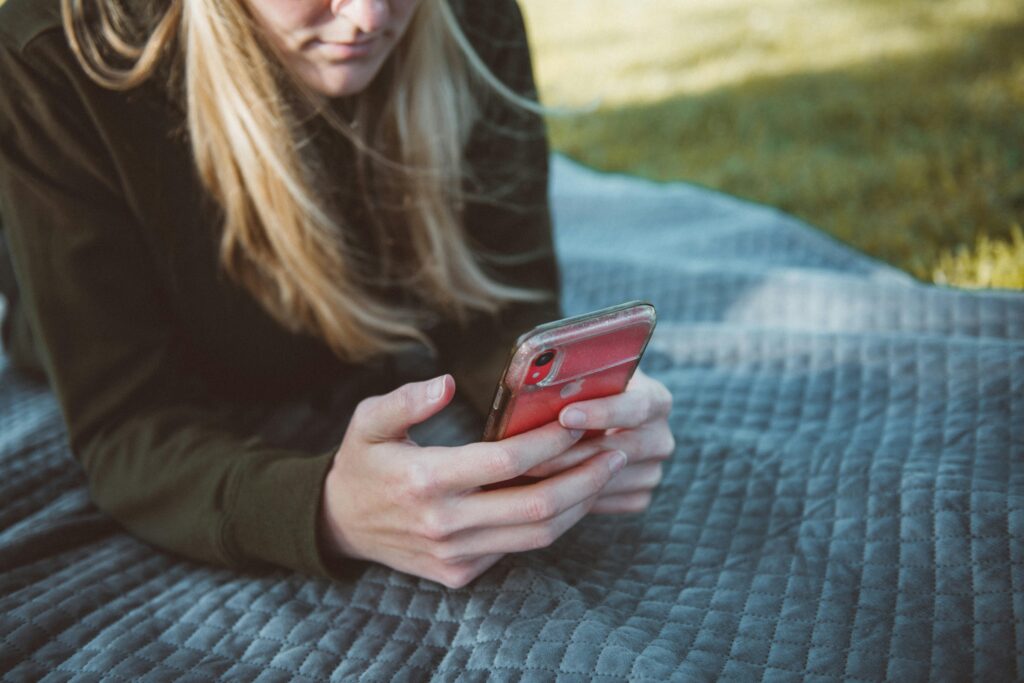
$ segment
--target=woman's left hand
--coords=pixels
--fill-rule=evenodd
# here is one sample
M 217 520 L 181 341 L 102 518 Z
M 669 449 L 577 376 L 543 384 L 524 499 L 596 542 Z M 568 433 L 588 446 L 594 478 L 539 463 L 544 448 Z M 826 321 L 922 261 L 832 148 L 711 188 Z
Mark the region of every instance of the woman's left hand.
M 628 456 L 627 465 L 606 485 L 591 508 L 591 512 L 608 514 L 641 512 L 649 506 L 653 492 L 662 479 L 663 464 L 673 453 L 676 445 L 667 420 L 672 407 L 672 396 L 664 385 L 638 369 L 622 394 L 570 404 L 561 411 L 558 421 L 565 427 L 575 429 L 600 430 L 605 433 L 581 441 L 557 457 L 529 471 L 527 476 L 548 477 L 606 451 L 620 450 Z

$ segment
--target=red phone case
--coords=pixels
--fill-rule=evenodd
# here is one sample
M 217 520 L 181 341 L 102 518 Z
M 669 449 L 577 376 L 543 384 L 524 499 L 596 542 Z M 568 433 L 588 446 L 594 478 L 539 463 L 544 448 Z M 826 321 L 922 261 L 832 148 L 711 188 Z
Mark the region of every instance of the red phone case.
M 541 325 L 522 335 L 514 345 L 499 383 L 485 429 L 484 441 L 495 441 L 527 431 L 556 420 L 561 409 L 570 403 L 622 393 L 635 371 L 656 324 L 655 308 L 647 302 L 632 301 L 594 312 Z

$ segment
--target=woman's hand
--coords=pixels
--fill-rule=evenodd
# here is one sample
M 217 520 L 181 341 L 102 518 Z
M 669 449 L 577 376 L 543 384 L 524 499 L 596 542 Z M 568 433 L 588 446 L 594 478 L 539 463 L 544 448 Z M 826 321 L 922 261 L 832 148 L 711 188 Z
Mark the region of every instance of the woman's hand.
M 662 479 L 663 463 L 675 450 L 675 440 L 669 428 L 667 419 L 672 407 L 672 396 L 664 385 L 638 369 L 623 394 L 575 403 L 565 407 L 560 413 L 559 422 L 567 428 L 594 430 L 604 430 L 605 434 L 583 440 L 558 457 L 542 463 L 528 472 L 528 476 L 545 477 L 575 466 L 601 452 L 618 449 L 628 456 L 628 464 L 601 492 L 591 511 L 595 513 L 626 513 L 641 512 L 649 506 L 653 492 Z
M 581 438 L 582 430 L 567 429 L 556 422 L 498 442 L 472 444 L 455 448 L 420 447 L 408 438 L 408 429 L 442 410 L 454 396 L 454 381 L 447 375 L 425 382 L 409 383 L 386 395 L 368 398 L 359 403 L 325 481 L 321 506 L 321 539 L 324 547 L 334 554 L 379 562 L 396 569 L 455 587 L 464 586 L 507 553 L 535 549 L 549 545 L 591 510 L 602 491 L 626 461 L 624 454 L 590 447 L 588 456 L 561 467 L 552 477 L 524 486 L 482 491 L 483 486 L 512 479 L 565 454 Z M 616 495 L 603 505 L 615 506 Z

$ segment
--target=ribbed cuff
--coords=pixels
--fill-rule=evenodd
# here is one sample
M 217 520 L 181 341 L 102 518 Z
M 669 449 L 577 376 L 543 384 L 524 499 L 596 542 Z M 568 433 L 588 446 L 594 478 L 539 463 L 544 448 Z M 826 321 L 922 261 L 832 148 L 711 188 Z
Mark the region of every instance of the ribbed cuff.
M 266 563 L 292 569 L 310 575 L 332 578 L 342 578 L 344 568 L 321 552 L 318 540 L 319 517 L 323 485 L 333 459 L 333 452 L 311 455 L 285 450 L 269 450 L 247 457 L 240 462 L 234 478 L 225 525 L 222 531 L 222 543 L 226 554 L 241 566 Z

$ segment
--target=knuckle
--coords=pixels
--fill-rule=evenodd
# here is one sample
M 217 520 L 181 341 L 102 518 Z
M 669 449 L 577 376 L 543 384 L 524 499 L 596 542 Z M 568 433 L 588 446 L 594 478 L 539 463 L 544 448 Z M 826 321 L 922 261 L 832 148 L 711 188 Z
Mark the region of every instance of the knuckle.
M 447 515 L 437 510 L 432 509 L 425 512 L 421 521 L 421 535 L 425 538 L 431 541 L 443 541 L 453 534 L 453 529 Z
M 523 502 L 522 516 L 529 522 L 538 522 L 551 518 L 555 513 L 555 506 L 549 495 L 539 493 L 535 493 L 526 497 Z
M 607 411 L 605 403 L 608 399 L 591 399 L 593 400 L 571 404 L 575 409 L 581 412 L 585 415 L 585 429 L 600 429 L 606 418 Z
M 495 481 L 500 481 L 513 478 L 519 474 L 518 460 L 512 450 L 506 446 L 501 444 L 495 444 L 490 457 L 490 469 Z
M 660 463 L 656 463 L 655 467 L 652 468 L 651 474 L 649 478 L 649 484 L 654 487 L 658 486 L 661 482 L 663 478 L 663 467 Z
M 423 499 L 432 497 L 437 491 L 439 487 L 439 481 L 435 468 L 425 462 L 413 462 L 408 467 L 405 487 L 407 494 L 414 498 Z
M 610 480 L 613 476 L 608 467 L 601 463 L 595 462 L 593 466 L 588 469 L 587 476 L 589 489 L 592 494 L 601 490 Z
M 461 557 L 461 550 L 455 543 L 448 541 L 440 541 L 434 543 L 431 549 L 431 555 L 446 567 L 455 566 Z
M 668 416 L 671 412 L 673 401 L 673 397 L 670 391 L 663 385 L 659 385 L 657 404 L 659 409 L 659 413 Z
M 540 549 L 549 547 L 556 541 L 559 535 L 552 525 L 544 525 L 530 536 L 528 543 L 529 549 Z
M 417 399 L 415 386 L 408 384 L 403 386 L 397 391 L 393 393 L 394 406 L 396 410 L 401 411 L 401 414 L 407 414 L 413 411 L 417 408 Z
M 669 457 L 675 450 L 676 446 L 676 441 L 674 436 L 669 430 L 665 430 L 664 434 L 663 434 L 661 447 L 658 453 Z
M 403 386 L 385 395 L 376 398 L 380 407 L 387 407 L 390 413 L 397 415 L 406 415 L 413 408 L 411 393 L 408 386 Z
M 615 440 L 608 443 L 608 450 L 622 450 L 627 453 L 634 452 L 641 452 L 645 449 L 647 437 L 642 430 L 634 429 L 628 429 L 621 431 L 615 435 Z
M 440 571 L 440 582 L 447 587 L 453 589 L 457 589 L 462 588 L 469 584 L 477 576 L 474 568 L 470 565 L 453 565 L 444 567 Z
M 644 422 L 657 414 L 658 414 L 659 405 L 651 393 L 646 393 L 641 403 L 642 410 L 639 416 Z
M 356 406 L 353 412 L 353 417 L 352 421 L 358 423 L 365 421 L 374 411 L 380 400 L 380 397 L 369 397 L 360 401 Z

